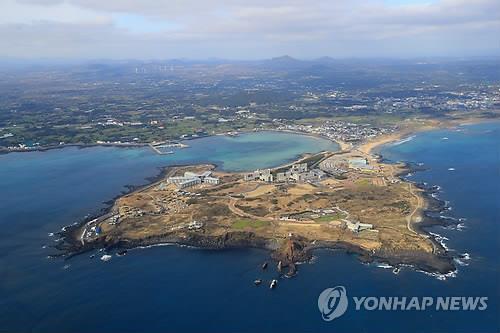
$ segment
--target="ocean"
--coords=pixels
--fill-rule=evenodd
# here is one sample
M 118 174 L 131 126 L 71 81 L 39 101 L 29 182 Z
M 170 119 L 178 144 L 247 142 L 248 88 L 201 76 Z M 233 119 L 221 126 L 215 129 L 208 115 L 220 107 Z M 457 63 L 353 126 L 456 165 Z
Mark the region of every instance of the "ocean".
M 43 152 L 15 153 L 0 156 L 0 331 L 9 332 L 272 332 L 280 331 L 299 332 L 493 332 L 499 331 L 499 254 L 500 150 L 500 122 L 421 133 L 403 144 L 382 146 L 381 153 L 390 160 L 422 163 L 427 169 L 411 176 L 410 180 L 441 186 L 439 196 L 453 208 L 445 213 L 450 217 L 465 219 L 459 228 L 434 227 L 432 231 L 447 238 L 446 245 L 458 254 L 468 254 L 458 267 L 457 275 L 445 279 L 404 268 L 396 275 L 389 269 L 360 263 L 354 255 L 328 250 L 317 251 L 312 263 L 300 264 L 298 276 L 290 279 L 280 278 L 276 290 L 252 285 L 255 278 L 267 280 L 279 277 L 273 267 L 263 272 L 259 266 L 270 259 L 266 251 L 250 249 L 216 251 L 174 246 L 160 246 L 129 251 L 128 255 L 103 262 L 86 254 L 67 260 L 46 258 L 53 252 L 49 247 L 56 240 L 50 234 L 75 221 L 104 207 L 105 203 L 126 190 L 125 185 L 146 184 L 146 178 L 157 175 L 161 166 L 202 162 L 216 163 L 221 169 L 239 171 L 278 165 L 291 160 L 302 153 L 338 149 L 337 145 L 322 139 L 283 133 L 252 133 L 233 138 L 218 136 L 189 141 L 190 148 L 178 150 L 172 155 L 156 155 L 146 148 L 125 149 L 108 147 L 68 148 Z M 325 288 L 344 285 L 349 296 L 488 296 L 488 308 L 484 311 L 355 311 L 351 306 L 344 315 L 331 322 L 323 321 L 317 305 L 318 296 Z

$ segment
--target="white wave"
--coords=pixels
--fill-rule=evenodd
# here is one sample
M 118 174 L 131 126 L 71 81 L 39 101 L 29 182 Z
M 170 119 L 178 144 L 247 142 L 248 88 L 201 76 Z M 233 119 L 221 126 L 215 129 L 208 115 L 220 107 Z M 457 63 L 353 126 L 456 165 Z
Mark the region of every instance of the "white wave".
M 313 254 L 311 258 L 308 262 L 309 264 L 313 264 L 317 262 L 318 258 L 318 257 L 314 255 Z
M 470 264 L 467 262 L 471 260 L 470 254 L 466 252 L 455 258 L 454 257 L 454 262 L 461 266 L 467 266 Z
M 468 266 L 469 264 L 465 262 L 458 258 L 454 258 L 454 260 L 453 258 L 454 262 L 460 266 Z
M 50 232 L 52 233 L 48 233 L 49 238 L 50 237 L 53 237 L 54 235 L 54 233 Z
M 447 251 L 449 250 L 449 248 L 446 243 L 445 241 L 446 241 L 450 240 L 446 237 L 438 234 L 437 233 L 429 232 L 429 234 L 433 236 L 436 241 Z
M 453 271 L 446 274 L 435 273 L 431 273 L 420 270 L 417 271 L 420 272 L 432 277 L 433 277 L 441 281 L 444 281 L 448 279 L 449 278 L 453 278 L 457 276 L 458 270 Z
M 99 259 L 106 262 L 107 261 L 111 260 L 112 258 L 112 256 L 110 255 L 104 255 Z
M 178 244 L 172 243 L 159 243 L 157 244 L 156 244 L 140 246 L 135 247 L 135 249 L 145 249 L 157 247 L 168 246 L 173 246 Z
M 391 145 L 395 146 L 408 142 L 414 139 L 415 137 L 416 136 L 412 136 L 405 138 L 401 140 L 395 142 Z
M 180 247 L 185 248 L 196 249 L 200 247 L 181 244 L 179 244 L 174 242 L 170 242 L 168 243 L 161 243 L 149 245 L 139 246 L 136 247 L 131 249 L 131 250 L 138 249 L 145 249 L 157 247 L 172 246 Z
M 442 215 L 440 215 L 439 218 L 447 220 L 457 221 L 459 220 L 453 217 Z
M 456 224 L 450 224 L 445 227 L 443 227 L 444 229 L 458 231 L 462 231 L 467 228 L 465 224 L 463 223 L 460 223 Z
M 394 267 L 388 264 L 384 264 L 382 263 L 380 264 L 375 265 L 380 268 L 386 269 L 390 269 Z

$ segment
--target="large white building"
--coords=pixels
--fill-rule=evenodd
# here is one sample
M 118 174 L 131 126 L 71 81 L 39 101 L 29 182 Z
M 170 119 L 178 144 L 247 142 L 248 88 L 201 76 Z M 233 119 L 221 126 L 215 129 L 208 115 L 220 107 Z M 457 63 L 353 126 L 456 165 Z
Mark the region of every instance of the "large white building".
M 319 181 L 325 177 L 325 173 L 318 169 L 308 170 L 308 166 L 307 163 L 302 163 L 298 164 L 293 164 L 288 171 L 276 173 L 276 177 L 272 174 L 271 169 L 260 170 L 256 170 L 252 172 L 248 173 L 244 175 L 244 181 L 253 181 L 258 180 L 268 182 L 274 182 L 272 181 L 280 182 L 293 181 L 298 182 L 315 181 Z
M 175 184 L 178 188 L 182 189 L 204 183 L 215 185 L 219 184 L 219 179 L 215 177 L 211 177 L 211 171 L 206 171 L 200 174 L 192 172 L 184 172 L 184 176 L 170 177 L 167 179 L 167 183 L 171 184 Z

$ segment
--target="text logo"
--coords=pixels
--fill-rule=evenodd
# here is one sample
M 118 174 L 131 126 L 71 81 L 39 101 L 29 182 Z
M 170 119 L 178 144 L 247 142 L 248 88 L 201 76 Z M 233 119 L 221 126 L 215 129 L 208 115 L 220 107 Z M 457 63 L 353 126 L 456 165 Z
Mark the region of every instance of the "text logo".
M 345 287 L 341 286 L 337 286 L 333 288 L 327 288 L 319 295 L 318 300 L 318 307 L 322 315 L 323 320 L 327 321 L 331 321 L 343 315 L 347 309 L 348 305 L 348 300 Z

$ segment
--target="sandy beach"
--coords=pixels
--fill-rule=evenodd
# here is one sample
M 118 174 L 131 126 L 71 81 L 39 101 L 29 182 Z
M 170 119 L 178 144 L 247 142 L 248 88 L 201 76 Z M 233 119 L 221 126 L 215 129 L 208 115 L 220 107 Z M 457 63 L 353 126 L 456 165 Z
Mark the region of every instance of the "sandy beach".
M 358 150 L 366 154 L 371 154 L 374 149 L 379 146 L 388 143 L 397 141 L 402 139 L 402 138 L 411 134 L 411 132 L 399 132 L 388 135 L 386 135 L 380 136 L 372 140 L 368 141 L 364 143 L 358 147 Z
M 381 145 L 401 140 L 417 133 L 439 129 L 449 128 L 458 126 L 469 125 L 487 121 L 490 120 L 499 120 L 497 118 L 468 117 L 468 118 L 445 120 L 425 120 L 419 124 L 415 124 L 405 127 L 403 126 L 399 131 L 389 134 L 380 136 L 362 143 L 357 149 L 366 154 L 371 154 L 375 148 Z

